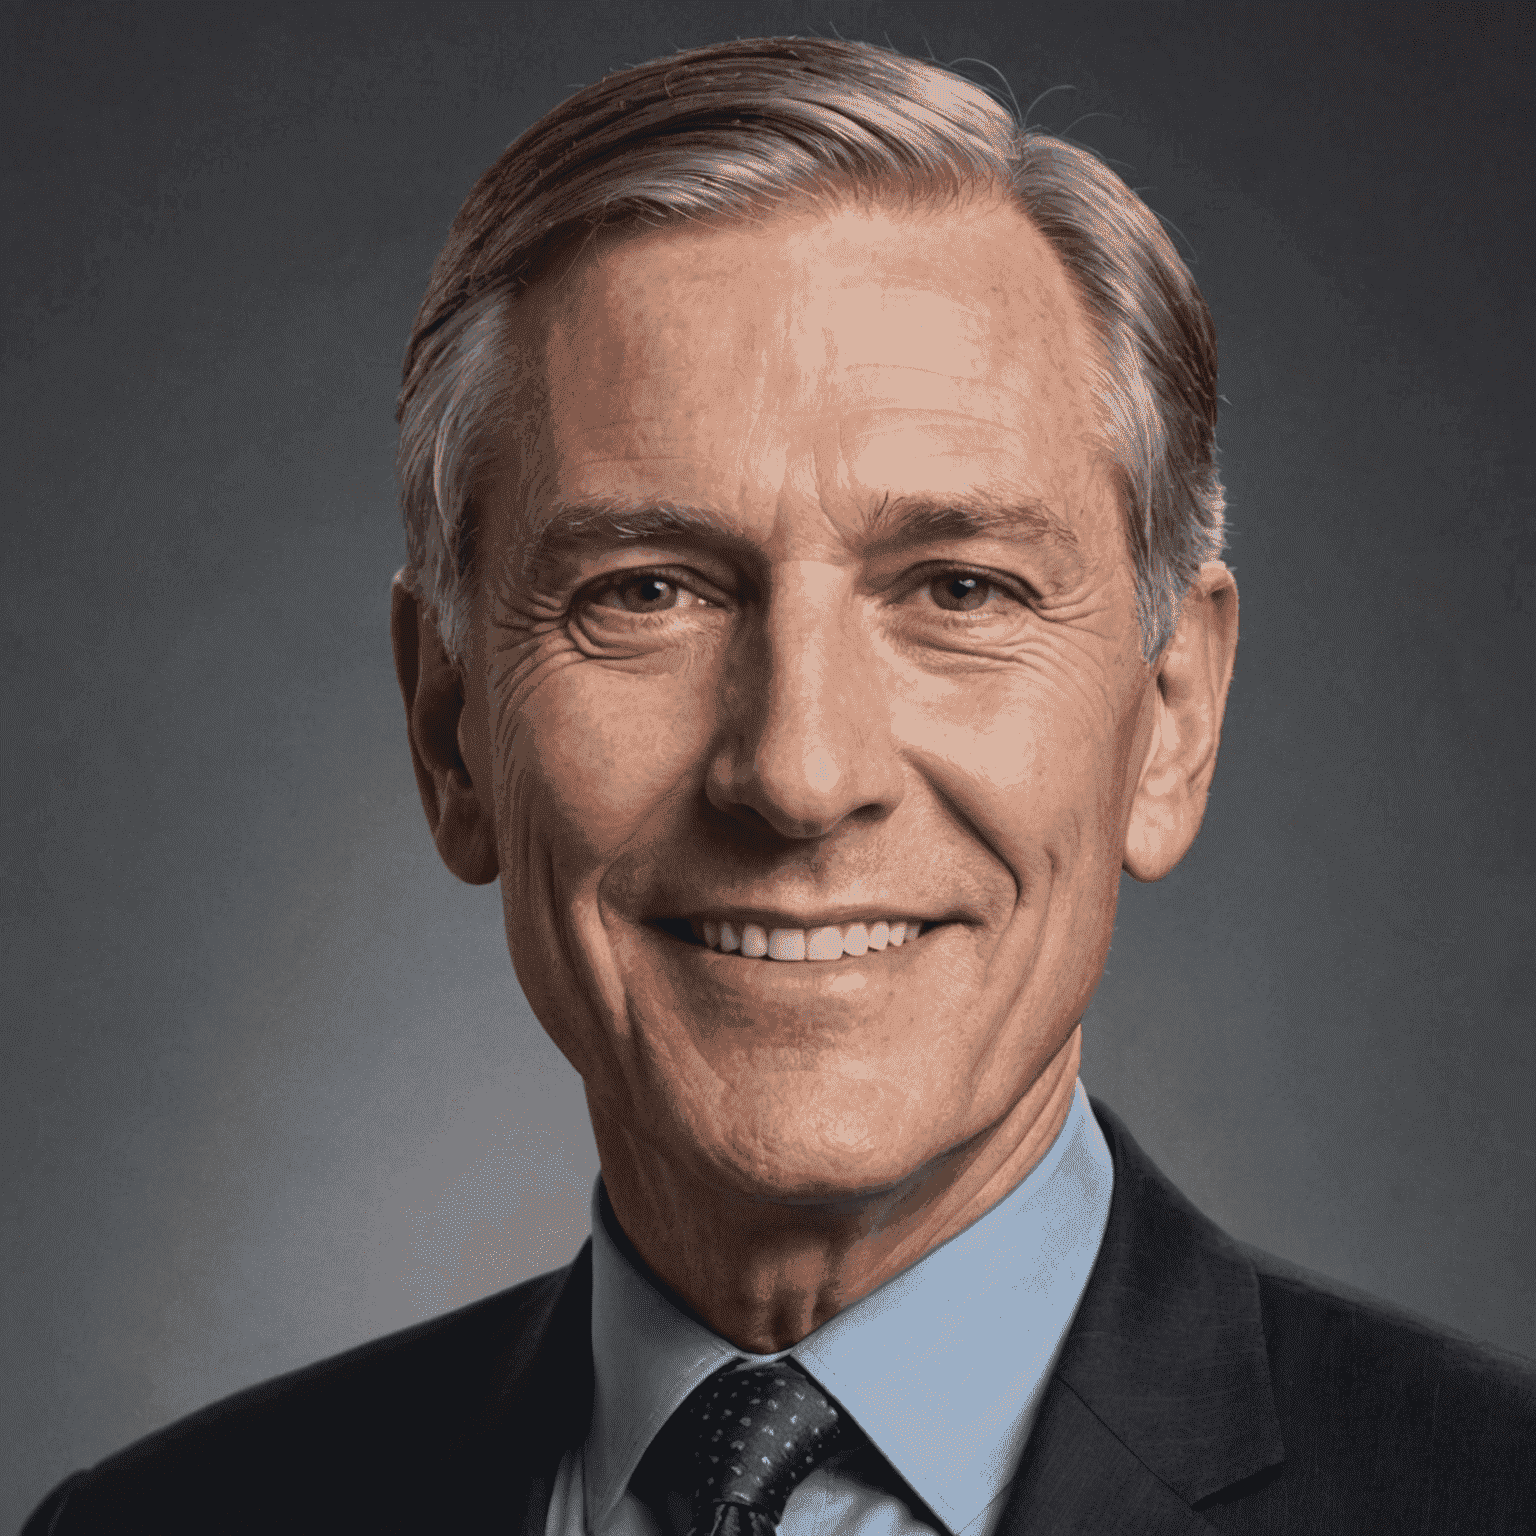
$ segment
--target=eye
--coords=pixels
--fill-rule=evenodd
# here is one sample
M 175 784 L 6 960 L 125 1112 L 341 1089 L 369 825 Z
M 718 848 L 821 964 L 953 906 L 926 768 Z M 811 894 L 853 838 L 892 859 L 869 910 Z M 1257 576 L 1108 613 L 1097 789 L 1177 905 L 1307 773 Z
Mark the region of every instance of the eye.
M 640 572 L 615 581 L 594 594 L 591 600 L 597 605 L 639 614 L 663 612 L 674 608 L 704 604 L 705 600 L 678 583 L 656 573 Z
M 929 592 L 937 606 L 948 611 L 967 612 L 983 608 L 998 590 L 985 576 L 965 572 L 948 572 L 929 582 Z

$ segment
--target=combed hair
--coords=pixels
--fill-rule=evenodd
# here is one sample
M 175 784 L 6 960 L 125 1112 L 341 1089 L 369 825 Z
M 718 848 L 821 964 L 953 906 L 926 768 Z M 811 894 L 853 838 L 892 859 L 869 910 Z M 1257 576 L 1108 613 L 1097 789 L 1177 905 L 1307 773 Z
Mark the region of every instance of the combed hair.
M 1022 123 L 981 87 L 934 63 L 843 40 L 776 38 L 739 41 L 691 50 L 608 75 L 551 111 L 511 145 L 473 187 L 436 262 L 407 348 L 399 406 L 399 477 L 412 583 L 435 614 L 446 648 L 457 661 L 465 655 L 475 572 L 474 493 L 514 413 L 536 409 L 517 379 L 512 323 L 517 298 L 555 262 L 603 231 L 685 220 L 751 219 L 805 204 L 846 205 L 851 199 L 933 206 L 993 188 L 1006 192 L 1052 245 L 1073 280 L 1102 349 L 1095 384 L 1106 448 L 1119 472 L 1144 656 L 1150 663 L 1166 645 L 1199 567 L 1223 547 L 1224 496 L 1216 465 L 1216 337 L 1205 301 L 1152 211 L 1089 150 Z

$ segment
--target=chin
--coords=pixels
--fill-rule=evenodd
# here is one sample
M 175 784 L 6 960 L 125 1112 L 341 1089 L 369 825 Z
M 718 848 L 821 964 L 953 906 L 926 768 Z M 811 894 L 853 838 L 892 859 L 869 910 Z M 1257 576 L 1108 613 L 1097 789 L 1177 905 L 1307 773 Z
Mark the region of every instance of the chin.
M 833 1063 L 823 1060 L 818 1066 L 776 1069 L 759 1061 L 748 1093 L 728 1088 L 706 1103 L 687 1103 L 688 1085 L 678 1084 L 652 1102 L 669 1099 L 676 1119 L 656 1129 L 670 1144 L 690 1147 L 702 1183 L 768 1204 L 837 1206 L 897 1192 L 981 1128 L 942 1120 L 912 1083 L 876 1076 L 868 1062 Z

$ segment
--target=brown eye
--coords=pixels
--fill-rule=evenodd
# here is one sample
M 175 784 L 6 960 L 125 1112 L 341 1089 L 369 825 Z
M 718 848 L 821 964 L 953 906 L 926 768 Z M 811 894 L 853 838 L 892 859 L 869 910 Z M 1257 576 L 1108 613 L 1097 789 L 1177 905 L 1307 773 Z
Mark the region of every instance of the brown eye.
M 936 604 L 942 609 L 959 612 L 972 611 L 984 606 L 993 593 L 993 585 L 983 577 L 961 573 L 952 573 L 930 582 L 930 592 Z
M 655 575 L 643 574 L 616 583 L 601 593 L 597 599 L 599 604 L 636 613 L 660 612 L 678 606 L 681 589 L 675 584 Z

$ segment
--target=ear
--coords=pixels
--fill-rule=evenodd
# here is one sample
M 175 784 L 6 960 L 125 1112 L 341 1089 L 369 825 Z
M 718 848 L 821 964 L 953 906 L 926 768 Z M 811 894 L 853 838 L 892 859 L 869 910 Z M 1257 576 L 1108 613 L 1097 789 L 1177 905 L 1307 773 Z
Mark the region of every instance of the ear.
M 488 735 L 473 708 L 466 708 L 463 676 L 447 654 L 428 606 L 412 593 L 403 570 L 394 577 L 391 598 L 391 635 L 395 664 L 405 706 L 411 756 L 423 806 L 438 852 L 449 869 L 468 884 L 485 884 L 497 879 L 498 867 L 490 791 Z
M 1238 636 L 1238 593 L 1232 574 L 1221 561 L 1204 564 L 1184 603 L 1176 631 L 1157 662 L 1153 727 L 1141 776 L 1134 796 L 1126 836 L 1124 869 L 1139 881 L 1155 881 L 1166 875 L 1187 852 L 1201 826 L 1213 773 Z

